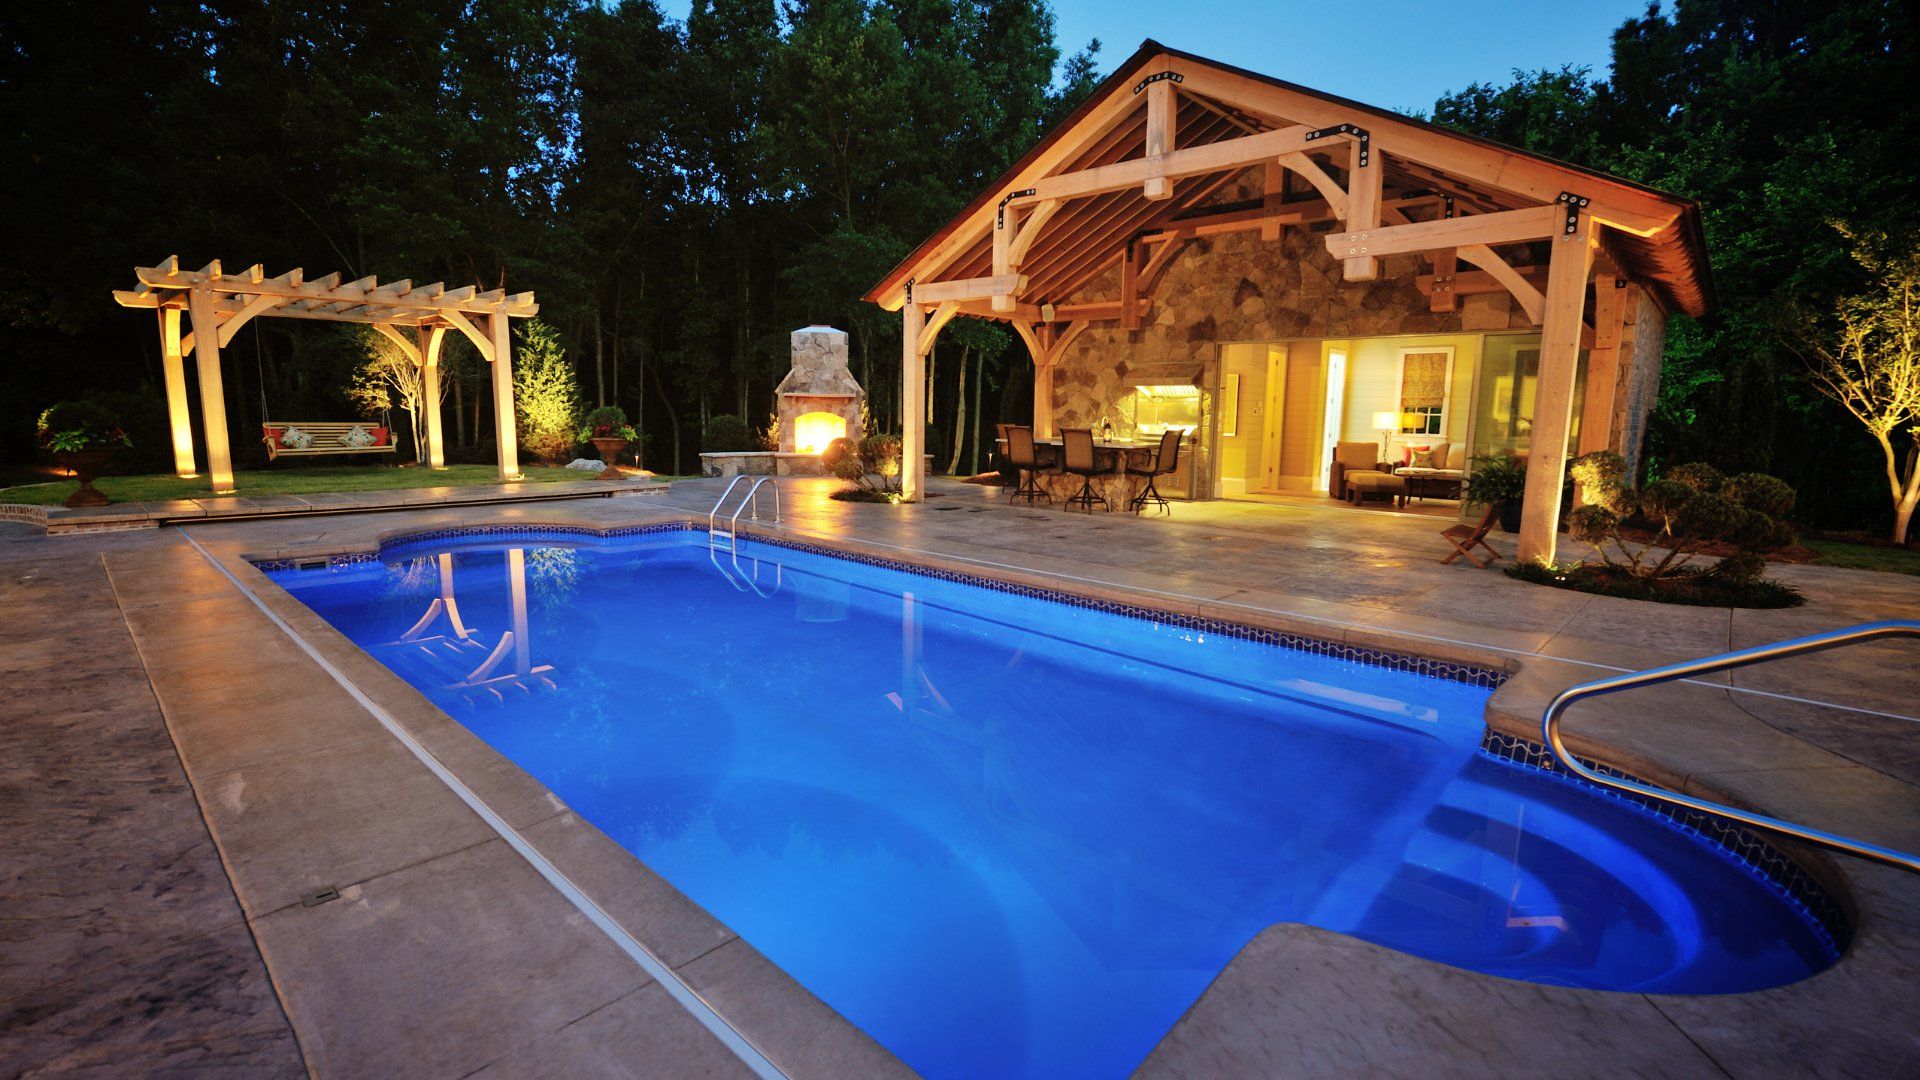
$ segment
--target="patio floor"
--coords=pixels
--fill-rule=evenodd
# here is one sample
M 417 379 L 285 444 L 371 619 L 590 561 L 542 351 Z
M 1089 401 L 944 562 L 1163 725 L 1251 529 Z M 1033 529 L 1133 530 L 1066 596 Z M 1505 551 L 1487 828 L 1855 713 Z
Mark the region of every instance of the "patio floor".
M 378 1072 L 403 1060 L 419 1075 L 578 1073 L 705 1075 L 742 1071 L 741 1061 L 674 1001 L 666 982 L 690 985 L 790 1076 L 876 1075 L 899 1064 L 538 786 L 363 656 L 356 657 L 290 598 L 262 586 L 263 611 L 220 571 L 262 585 L 240 556 L 363 550 L 393 531 L 479 522 L 623 524 L 706 513 L 722 481 L 689 481 L 653 497 L 258 520 L 126 534 L 48 538 L 0 524 L 0 657 L 15 691 L 0 702 L 7 901 L 0 941 L 0 1059 L 24 1070 L 106 1061 L 131 1070 L 224 1065 L 262 1073 Z M 938 482 L 935 499 L 914 508 L 832 502 L 829 481 L 784 480 L 786 531 L 987 574 L 1060 580 L 1084 592 L 1149 597 L 1156 605 L 1519 667 L 1490 708 L 1489 723 L 1525 731 L 1557 688 L 1598 675 L 1920 609 L 1920 579 L 1809 566 L 1777 567 L 1811 602 L 1784 612 L 1665 607 L 1543 589 L 1461 564 L 1442 567 L 1436 521 L 1388 513 L 1231 503 L 1178 504 L 1163 518 L 1005 507 L 994 489 Z M 1488 979 L 1303 927 L 1279 926 L 1255 939 L 1148 1062 L 1145 1072 L 1166 1075 L 1488 1074 L 1778 1075 L 1792 1062 L 1811 1074 L 1898 1074 L 1919 1068 L 1920 884 L 1893 870 L 1847 862 L 1840 877 L 1859 911 L 1854 947 L 1836 968 L 1796 985 L 1722 999 L 1593 994 Z M 1920 848 L 1920 772 L 1911 645 L 1873 645 L 1631 695 L 1574 711 L 1568 727 L 1625 768 L 1899 847 Z M 365 702 L 384 711 L 672 971 L 665 982 L 641 969 L 380 724 Z M 360 701 L 273 623 L 277 616 L 326 657 L 365 695 Z M 303 908 L 302 894 L 336 886 L 342 899 Z

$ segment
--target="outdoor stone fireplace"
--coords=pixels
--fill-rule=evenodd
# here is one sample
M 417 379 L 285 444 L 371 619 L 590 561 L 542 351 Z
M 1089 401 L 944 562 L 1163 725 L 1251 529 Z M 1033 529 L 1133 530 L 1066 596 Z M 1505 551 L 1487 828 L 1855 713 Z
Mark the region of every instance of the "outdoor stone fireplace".
M 848 368 L 848 338 L 846 332 L 823 325 L 812 325 L 791 333 L 791 368 L 776 389 L 780 430 L 779 453 L 818 455 L 835 437 L 860 437 L 863 392 Z
M 816 324 L 791 333 L 791 368 L 776 389 L 779 432 L 777 450 L 701 454 L 703 470 L 707 476 L 760 475 L 819 475 L 825 472 L 819 456 L 836 437 L 861 438 L 863 391 L 848 368 L 848 337 L 844 331 Z

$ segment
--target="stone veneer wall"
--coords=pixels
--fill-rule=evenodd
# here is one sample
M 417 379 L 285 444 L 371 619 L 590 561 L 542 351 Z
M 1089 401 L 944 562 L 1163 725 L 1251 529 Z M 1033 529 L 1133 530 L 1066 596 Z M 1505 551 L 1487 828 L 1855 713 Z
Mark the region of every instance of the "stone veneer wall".
M 1620 374 L 1615 396 L 1610 446 L 1626 458 L 1631 473 L 1637 473 L 1642 460 L 1647 422 L 1657 398 L 1668 317 L 1655 300 L 1642 288 L 1631 289 L 1635 302 L 1631 312 L 1631 348 L 1622 351 Z
M 1428 265 L 1419 255 L 1383 258 L 1377 281 L 1348 283 L 1323 241 L 1332 224 L 1307 229 L 1287 228 L 1278 242 L 1262 241 L 1256 231 L 1193 240 L 1161 278 L 1142 329 L 1129 335 L 1114 324 L 1098 325 L 1080 336 L 1057 364 L 1054 387 L 1056 427 L 1098 427 L 1128 389 L 1127 374 L 1145 365 L 1184 365 L 1202 372 L 1203 426 L 1211 427 L 1211 389 L 1217 383 L 1218 343 L 1328 337 L 1374 337 L 1411 334 L 1532 329 L 1524 313 L 1506 293 L 1463 296 L 1456 312 L 1435 314 L 1414 280 Z M 1111 300 L 1119 294 L 1117 266 L 1063 303 Z M 1212 463 L 1204 450 L 1196 454 L 1195 492 L 1212 491 Z

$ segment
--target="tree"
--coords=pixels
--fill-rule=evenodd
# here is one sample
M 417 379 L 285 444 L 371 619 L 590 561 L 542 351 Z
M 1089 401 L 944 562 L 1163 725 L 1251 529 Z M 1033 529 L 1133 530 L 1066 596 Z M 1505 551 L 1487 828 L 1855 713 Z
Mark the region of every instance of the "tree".
M 364 358 L 353 374 L 346 395 L 368 415 L 398 407 L 407 414 L 416 462 L 428 462 L 424 425 L 421 420 L 426 402 L 426 389 L 422 369 L 396 342 L 369 326 L 354 329 L 353 337 Z M 440 400 L 445 401 L 448 383 L 444 380 L 439 385 Z
M 576 374 L 551 326 L 538 319 L 528 319 L 520 329 L 514 360 L 514 403 L 521 445 L 542 461 L 558 461 L 573 449 L 582 406 Z
M 1841 406 L 1865 427 L 1880 449 L 1888 492 L 1893 506 L 1892 538 L 1895 543 L 1907 543 L 1916 505 L 1920 503 L 1920 245 L 1910 241 L 1893 250 L 1885 237 L 1861 237 L 1843 225 L 1835 227 L 1852 243 L 1853 256 L 1871 279 L 1866 290 L 1839 298 L 1828 320 L 1800 312 L 1790 327 L 1791 339 L 1809 365 L 1815 388 Z

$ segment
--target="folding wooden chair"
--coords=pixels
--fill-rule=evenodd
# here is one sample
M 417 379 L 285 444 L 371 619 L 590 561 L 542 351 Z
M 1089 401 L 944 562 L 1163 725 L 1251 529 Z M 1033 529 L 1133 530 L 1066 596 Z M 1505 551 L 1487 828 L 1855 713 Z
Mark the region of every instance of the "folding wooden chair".
M 1486 535 L 1490 532 L 1498 517 L 1500 508 L 1497 503 L 1488 507 L 1484 516 L 1477 526 L 1456 524 L 1442 530 L 1441 534 L 1454 548 L 1453 552 L 1440 561 L 1444 564 L 1449 564 L 1457 558 L 1464 556 L 1477 567 L 1484 568 L 1501 558 L 1500 553 L 1485 541 Z M 1486 550 L 1487 556 L 1484 560 L 1477 557 L 1473 549 L 1477 546 Z

